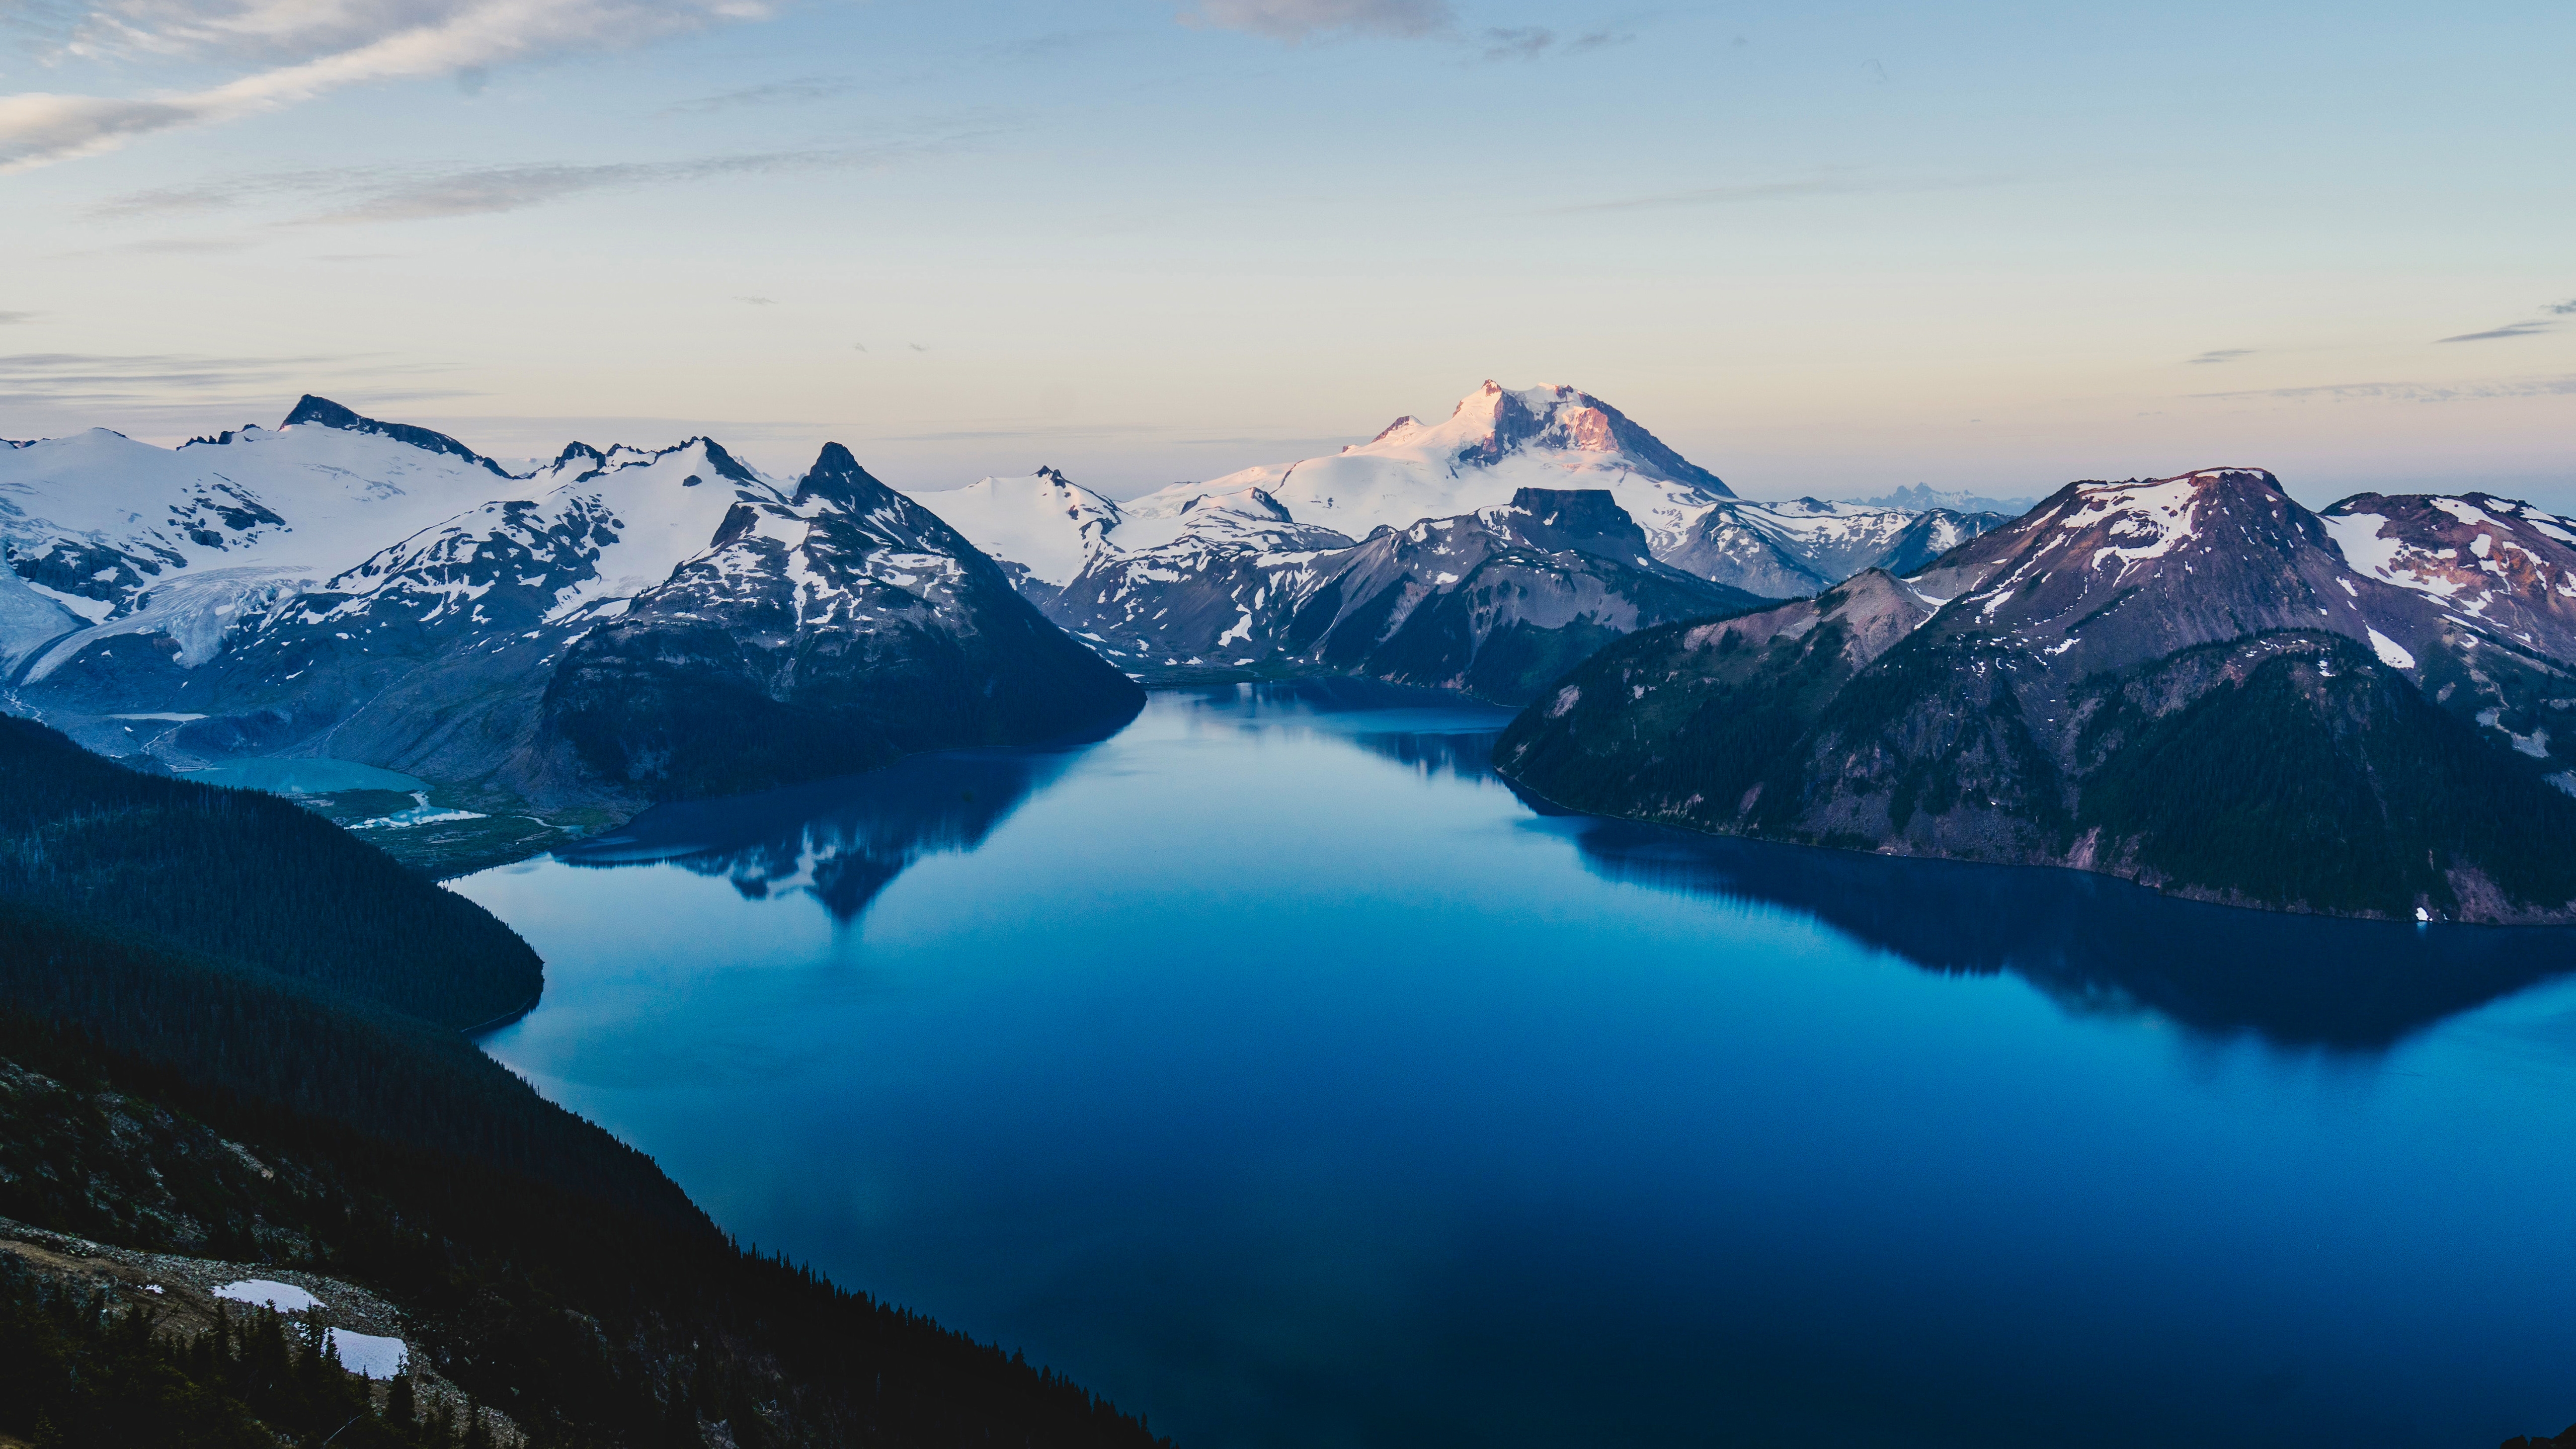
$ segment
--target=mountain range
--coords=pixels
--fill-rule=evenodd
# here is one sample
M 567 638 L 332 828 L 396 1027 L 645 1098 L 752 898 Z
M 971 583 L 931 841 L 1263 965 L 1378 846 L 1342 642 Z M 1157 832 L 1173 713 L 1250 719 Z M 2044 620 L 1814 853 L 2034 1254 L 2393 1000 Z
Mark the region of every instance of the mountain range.
M 2006 520 L 1997 514 L 1800 500 L 1748 501 L 1606 402 L 1567 386 L 1509 390 L 1490 380 L 1435 425 L 1407 416 L 1336 454 L 1183 483 L 1119 503 L 1050 470 L 917 495 L 1005 565 L 1042 610 L 1142 679 L 1202 679 L 1352 671 L 1400 681 L 1449 683 L 1504 702 L 1519 702 L 1546 680 L 1546 661 L 1572 658 L 1576 637 L 1596 642 L 1645 624 L 1746 599 L 1807 596 L 1869 566 L 1911 568 Z M 1513 534 L 1509 517 L 1534 517 L 1533 508 L 1563 516 L 1548 528 L 1553 574 L 1502 577 L 1529 562 L 1534 538 Z M 1427 527 L 1444 534 L 1440 549 L 1388 541 Z M 1532 500 L 1600 494 L 1574 514 Z M 1487 658 L 1486 641 L 1499 628 L 1504 652 Z
M 914 749 L 1031 742 L 1122 722 L 1142 701 L 1137 686 L 1041 616 L 998 566 L 917 503 L 883 486 L 835 444 L 792 484 L 769 479 L 704 437 L 656 451 L 569 445 L 549 464 L 519 476 L 444 434 L 372 420 L 308 396 L 276 431 L 250 427 L 163 450 L 101 430 L 0 453 L 0 655 L 16 711 L 40 715 L 94 747 L 187 768 L 255 754 L 354 760 L 434 781 L 468 804 L 609 809 L 863 769 Z
M 1812 844 L 2100 870 L 2217 901 L 2347 914 L 2507 922 L 2576 920 L 2576 737 L 2576 522 L 2492 496 L 2357 497 L 2311 512 L 2261 469 L 2221 468 L 2158 479 L 2070 484 L 2024 515 L 1903 576 L 1875 568 L 1808 599 L 1634 633 L 1590 658 L 1517 719 L 1498 746 L 1497 766 L 1526 790 L 1577 809 Z
M 103 430 L 0 450 L 0 666 L 11 704 L 102 750 L 188 770 L 266 756 L 357 761 L 433 787 L 383 825 L 523 810 L 587 828 L 652 801 L 745 790 L 864 768 L 909 751 L 1075 735 L 1125 718 L 1145 680 L 1357 673 L 1523 701 L 1598 646 L 1636 628 L 1816 591 L 1868 565 L 1911 566 L 2000 520 L 1966 513 L 1747 501 L 1607 403 L 1567 387 L 1507 390 L 1488 382 L 1437 425 L 1406 418 L 1340 453 L 1111 501 L 1051 471 L 912 496 L 889 490 L 834 444 L 798 479 L 772 479 L 706 437 L 655 450 L 576 443 L 519 472 L 446 435 L 305 396 L 276 429 L 246 426 L 165 450 Z

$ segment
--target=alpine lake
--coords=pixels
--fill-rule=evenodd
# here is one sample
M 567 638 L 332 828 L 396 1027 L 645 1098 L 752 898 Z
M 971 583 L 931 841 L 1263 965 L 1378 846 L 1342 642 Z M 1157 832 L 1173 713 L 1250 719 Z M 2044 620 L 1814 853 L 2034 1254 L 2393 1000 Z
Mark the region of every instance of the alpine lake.
M 548 1095 L 642 1148 L 740 1239 L 1068 1374 L 1193 1449 L 1241 1446 L 2486 1445 L 2576 1421 L 2576 956 L 2576 932 L 2334 921 L 2198 906 L 2098 877 L 1758 845 L 1555 812 L 1519 797 L 1488 768 L 1507 711 L 1389 687 L 1310 683 L 1162 691 L 1115 737 L 1064 749 L 949 753 L 791 791 L 661 808 L 572 849 L 453 882 L 523 933 L 548 963 L 542 1004 L 482 1044 Z

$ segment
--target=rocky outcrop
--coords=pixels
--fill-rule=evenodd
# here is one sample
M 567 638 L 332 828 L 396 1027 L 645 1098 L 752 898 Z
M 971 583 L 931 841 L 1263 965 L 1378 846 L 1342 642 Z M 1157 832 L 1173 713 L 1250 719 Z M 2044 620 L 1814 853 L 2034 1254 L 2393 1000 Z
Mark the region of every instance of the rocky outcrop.
M 2310 513 L 2259 470 L 2221 469 L 2166 479 L 2068 486 L 2017 522 L 1971 541 L 1906 579 L 1874 571 L 1817 597 L 1715 624 L 1649 630 L 1602 651 L 1516 721 L 1498 748 L 1498 768 L 1534 792 L 1576 808 L 1814 844 L 2098 869 L 2213 900 L 2350 914 L 2531 922 L 2576 918 L 2576 774 L 2542 725 L 2510 726 L 2576 707 L 2576 641 L 2550 625 L 2561 589 L 2576 591 L 2576 550 L 2547 533 L 2566 521 L 2485 509 L 2484 548 L 2447 537 L 2458 509 L 2338 506 L 2418 552 L 2497 560 L 2477 576 L 2501 596 L 2474 610 L 2451 594 L 2407 584 L 2337 541 L 2361 526 Z

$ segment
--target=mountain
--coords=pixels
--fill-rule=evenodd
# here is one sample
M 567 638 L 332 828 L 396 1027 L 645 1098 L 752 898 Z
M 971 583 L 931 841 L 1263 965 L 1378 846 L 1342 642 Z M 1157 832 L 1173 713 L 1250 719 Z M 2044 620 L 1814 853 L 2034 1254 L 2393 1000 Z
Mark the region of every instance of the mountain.
M 0 452 L 0 548 L 18 581 L 90 627 L 30 660 L 24 635 L 12 641 L 22 675 L 40 678 L 78 652 L 114 637 L 159 637 L 186 667 L 203 662 L 221 650 L 226 633 L 248 612 L 485 499 L 522 491 L 495 464 L 439 433 L 372 422 L 308 395 L 277 431 L 250 426 L 166 450 L 102 429 Z
M 1990 497 L 1963 490 L 1936 490 L 1925 484 L 1919 483 L 1898 488 L 1880 496 L 1849 500 L 1864 507 L 1891 508 L 1918 513 L 1939 510 L 1967 513 L 1995 513 L 2011 517 L 2026 511 L 2039 500 L 2031 496 Z
M 1313 654 L 1313 635 L 1291 644 L 1282 633 L 1288 610 L 1344 566 L 1324 556 L 1441 519 L 1444 529 L 1507 507 L 1526 491 L 1551 495 L 1603 492 L 1645 543 L 1644 557 L 1732 591 L 1773 598 L 1810 595 L 1868 566 L 1914 567 L 2004 519 L 1997 515 L 1866 507 L 1804 499 L 1779 504 L 1739 500 L 1716 475 L 1688 461 L 1608 403 L 1566 386 L 1511 390 L 1489 381 L 1436 425 L 1402 417 L 1371 440 L 1326 457 L 1245 470 L 1203 483 L 1179 483 L 1122 503 L 1075 484 L 1050 468 L 1028 479 L 987 478 L 960 490 L 919 495 L 1007 568 L 1040 608 L 1139 676 L 1225 677 L 1226 672 L 1355 668 L 1345 629 L 1330 661 Z M 1530 574 L 1521 587 L 1570 590 L 1538 611 L 1569 620 L 1599 597 L 1567 578 Z M 1623 543 L 1593 551 L 1605 558 L 1635 553 Z
M 2496 500 L 2356 498 L 2312 514 L 2258 469 L 2214 469 L 2167 479 L 2074 484 L 1904 579 L 1873 570 L 1817 596 L 1720 621 L 1643 631 L 1590 658 L 1515 722 L 1498 746 L 1497 767 L 1532 792 L 1573 808 L 1814 844 L 2101 870 L 2210 900 L 2345 914 L 2542 922 L 2576 918 L 2576 863 L 2561 843 L 2576 826 L 2576 745 L 2551 740 L 2547 725 L 2576 704 L 2576 638 L 2557 600 L 2576 597 L 2576 524 Z
M 134 775 L 33 722 L 0 718 L 0 1437 L 74 1449 L 299 1442 L 451 1449 L 464 1415 L 485 1421 L 465 1442 L 631 1445 L 1022 1444 L 1151 1446 L 1141 1425 L 1061 1378 L 731 1241 L 646 1157 L 540 1095 L 452 1029 L 525 1004 L 538 962 L 506 925 L 291 804 L 265 795 Z M 332 1330 L 399 1339 L 405 1391 L 381 1398 L 328 1357 Z M 289 1283 L 311 1298 L 290 1326 L 218 1299 L 215 1287 L 245 1279 Z
M 537 740 L 521 768 L 533 790 L 577 767 L 579 774 L 656 800 L 738 792 L 870 768 L 910 752 L 967 745 L 1023 744 L 1130 717 L 1144 702 L 1136 685 L 1044 618 L 1005 573 L 937 516 L 868 475 L 839 444 L 827 444 L 790 497 L 734 501 L 708 547 L 567 646 L 545 690 Z
M 1772 503 L 1737 501 L 1718 503 L 1697 516 L 1657 555 L 1668 564 L 1763 597 L 1787 598 L 1811 595 L 1869 568 L 1907 571 L 2010 519 L 2003 515 L 1937 509 L 1921 512 L 1803 499 Z
M 1565 385 L 1508 391 L 1489 379 L 1436 425 L 1401 416 L 1365 444 L 1347 446 L 1335 455 L 1243 470 L 1199 484 L 1178 484 L 1137 501 L 1146 510 L 1176 508 L 1190 498 L 1259 488 L 1300 520 L 1362 538 L 1377 527 L 1404 528 L 1423 518 L 1453 516 L 1504 503 L 1523 486 L 1551 490 L 1606 489 L 1657 543 L 1675 537 L 1698 512 L 1733 493 L 1716 475 L 1691 463 L 1609 404 Z
M 1283 648 L 1336 668 L 1398 683 L 1452 687 L 1509 704 L 1525 701 L 1582 658 L 1622 635 L 1654 623 L 1731 611 L 1751 602 L 1750 596 L 1658 563 L 1650 556 L 1645 533 L 1605 491 L 1524 488 L 1506 505 L 1381 533 L 1347 552 L 1315 558 L 1278 637 Z
M 513 827 L 491 820 L 489 848 L 520 854 L 561 834 L 537 814 L 580 825 L 716 779 L 775 784 L 796 769 L 854 769 L 904 751 L 1090 729 L 1140 697 L 1017 597 L 996 565 L 925 512 L 847 464 L 782 487 L 704 437 L 656 451 L 574 444 L 522 476 L 431 430 L 373 420 L 308 396 L 275 432 L 251 427 L 165 451 L 102 432 L 0 453 L 0 535 L 12 568 L 0 578 L 0 656 L 12 661 L 12 709 L 38 713 L 97 748 L 150 755 L 182 770 L 277 753 L 358 761 L 428 781 L 452 819 L 526 811 Z M 643 677 L 610 661 L 611 641 L 671 640 L 684 615 L 701 677 L 674 662 L 658 691 L 612 707 L 605 692 Z M 717 679 L 760 684 L 760 697 L 725 695 L 736 716 L 721 730 L 693 711 Z M 676 775 L 629 752 L 691 742 Z M 870 702 L 811 710 L 832 689 Z M 864 670 L 894 671 L 872 694 L 857 681 Z M 578 651 L 582 681 L 559 678 Z
M 1606 491 L 1522 489 L 1506 504 L 1376 532 L 1363 544 L 1289 519 L 1286 509 L 1259 489 L 1192 500 L 1179 538 L 1135 553 L 1102 553 L 1055 598 L 1054 616 L 1134 672 L 1248 669 L 1264 673 L 1353 673 L 1390 681 L 1451 687 L 1508 703 L 1520 702 L 1591 650 L 1644 624 L 1726 611 L 1752 602 L 1752 596 L 1655 562 L 1643 532 Z

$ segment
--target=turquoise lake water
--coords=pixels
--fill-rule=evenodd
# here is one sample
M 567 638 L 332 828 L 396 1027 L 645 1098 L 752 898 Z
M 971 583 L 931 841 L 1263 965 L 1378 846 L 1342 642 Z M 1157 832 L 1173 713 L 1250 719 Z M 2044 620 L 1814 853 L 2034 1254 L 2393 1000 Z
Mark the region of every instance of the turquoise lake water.
M 1506 712 L 1381 688 L 1309 685 L 1160 693 L 1122 734 L 1078 749 L 929 756 L 844 782 L 657 811 L 571 855 L 484 872 L 455 884 L 520 930 L 548 962 L 540 1007 L 483 1044 L 546 1093 L 651 1153 L 719 1222 L 748 1241 L 1066 1372 L 1194 1448 L 1368 1445 L 2486 1445 L 2576 1422 L 2576 976 L 2576 934 L 2305 920 L 2187 904 L 2082 874 L 1899 861 L 1698 837 L 1534 809 L 1486 768 Z

